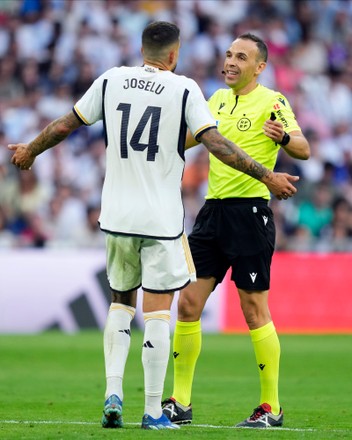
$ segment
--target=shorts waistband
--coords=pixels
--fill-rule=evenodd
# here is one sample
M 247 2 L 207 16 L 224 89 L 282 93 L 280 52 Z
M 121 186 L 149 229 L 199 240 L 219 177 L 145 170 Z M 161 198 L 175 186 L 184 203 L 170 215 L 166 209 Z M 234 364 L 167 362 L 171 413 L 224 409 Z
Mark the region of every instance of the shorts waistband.
M 227 205 L 246 204 L 252 204 L 254 203 L 267 206 L 269 201 L 263 198 L 259 197 L 256 197 L 252 198 L 237 198 L 215 199 L 206 199 L 205 204 L 210 205 Z

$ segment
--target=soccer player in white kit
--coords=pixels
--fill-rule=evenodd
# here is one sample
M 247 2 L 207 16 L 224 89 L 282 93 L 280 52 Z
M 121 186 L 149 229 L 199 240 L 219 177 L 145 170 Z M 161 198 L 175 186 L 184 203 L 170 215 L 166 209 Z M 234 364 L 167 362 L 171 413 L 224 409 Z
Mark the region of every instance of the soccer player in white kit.
M 145 325 L 142 354 L 144 372 L 145 404 L 141 427 L 145 429 L 179 429 L 162 414 L 161 401 L 170 350 L 170 310 L 174 293 L 195 279 L 194 267 L 184 230 L 184 211 L 181 195 L 181 182 L 185 162 L 184 147 L 187 128 L 219 159 L 263 182 L 277 198 L 286 198 L 297 192 L 292 182 L 298 179 L 285 173 L 273 173 L 252 159 L 235 145 L 219 134 L 200 88 L 193 80 L 173 73 L 177 63 L 180 44 L 178 27 L 172 23 L 154 22 L 146 27 L 142 36 L 143 67 L 113 67 L 98 78 L 75 105 L 73 111 L 52 122 L 29 144 L 8 145 L 14 152 L 11 162 L 23 170 L 30 169 L 37 155 L 56 145 L 83 124 L 90 125 L 103 119 L 106 138 L 106 174 L 102 192 L 101 212 L 99 220 L 100 227 L 106 234 L 107 272 L 112 298 L 104 333 L 104 350 L 106 377 L 106 388 L 102 424 L 104 428 L 122 428 L 123 380 L 125 366 L 130 346 L 131 322 L 135 314 L 138 287 L 143 288 L 143 313 Z

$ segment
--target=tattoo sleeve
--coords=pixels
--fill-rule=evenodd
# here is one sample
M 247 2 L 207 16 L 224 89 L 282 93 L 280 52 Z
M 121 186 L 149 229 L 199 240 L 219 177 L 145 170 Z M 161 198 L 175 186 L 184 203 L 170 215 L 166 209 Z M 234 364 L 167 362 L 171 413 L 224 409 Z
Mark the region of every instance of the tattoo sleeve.
M 224 138 L 216 129 L 212 129 L 205 132 L 201 137 L 202 142 L 213 155 L 223 162 L 231 167 L 251 176 L 252 177 L 260 181 L 271 173 L 271 171 L 253 159 L 239 147 L 226 138 Z
M 36 156 L 40 154 L 46 150 L 55 146 L 67 137 L 71 133 L 76 129 L 82 125 L 82 124 L 74 114 L 75 113 L 71 112 L 53 121 L 45 127 L 42 131 L 33 141 L 29 143 L 28 148 L 29 152 L 34 156 Z

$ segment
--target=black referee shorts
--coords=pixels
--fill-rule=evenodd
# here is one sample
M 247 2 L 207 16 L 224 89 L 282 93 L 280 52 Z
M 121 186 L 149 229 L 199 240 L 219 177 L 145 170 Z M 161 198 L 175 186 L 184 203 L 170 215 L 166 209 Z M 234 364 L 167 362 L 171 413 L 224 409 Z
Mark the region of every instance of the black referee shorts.
M 222 281 L 228 269 L 232 267 L 232 274 L 231 278 L 235 283 L 237 287 L 245 290 L 256 291 L 268 290 L 270 286 L 270 267 L 275 244 L 275 226 L 272 212 L 266 200 L 261 198 L 234 198 L 230 199 L 214 199 L 206 200 L 197 217 L 192 231 L 189 237 L 189 243 L 196 269 L 197 277 L 201 278 L 210 276 L 215 277 L 218 284 Z

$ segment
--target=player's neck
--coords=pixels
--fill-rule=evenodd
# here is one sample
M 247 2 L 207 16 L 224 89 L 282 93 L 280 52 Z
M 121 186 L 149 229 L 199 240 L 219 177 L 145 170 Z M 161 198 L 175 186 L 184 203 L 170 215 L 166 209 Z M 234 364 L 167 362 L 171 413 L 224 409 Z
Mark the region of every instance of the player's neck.
M 146 59 L 144 59 L 143 65 L 148 65 L 152 67 L 156 68 L 163 71 L 171 70 L 171 66 L 166 65 L 164 62 L 160 61 L 153 61 Z

